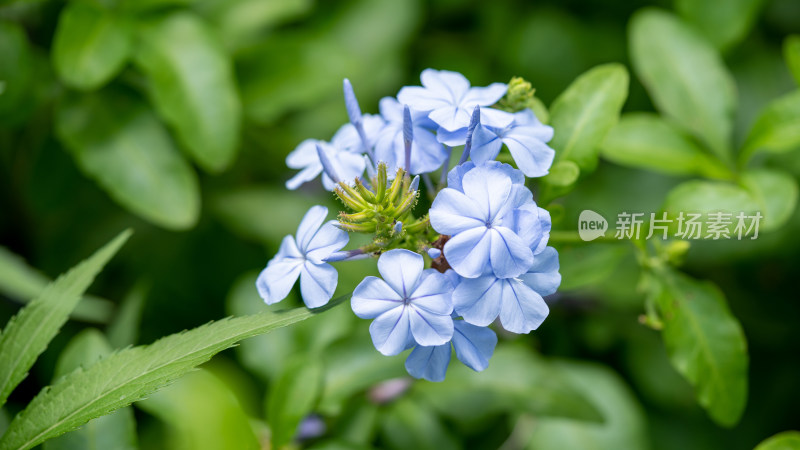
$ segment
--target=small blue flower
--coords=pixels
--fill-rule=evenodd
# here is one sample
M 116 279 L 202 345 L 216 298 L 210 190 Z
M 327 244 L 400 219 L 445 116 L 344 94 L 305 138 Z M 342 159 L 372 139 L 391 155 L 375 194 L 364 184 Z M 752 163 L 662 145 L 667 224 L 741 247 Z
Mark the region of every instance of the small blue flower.
M 387 97 L 380 100 L 380 111 L 387 124 L 379 133 L 375 142 L 375 156 L 378 161 L 386 163 L 389 169 L 389 173 L 392 177 L 397 169 L 404 166 L 405 156 L 403 106 L 395 98 Z M 424 126 L 429 122 L 425 114 L 411 110 L 412 127 L 411 174 L 417 174 L 431 172 L 439 168 L 449 155 L 443 145 L 438 142 L 434 133 Z
M 469 323 L 479 326 L 487 326 L 499 317 L 502 325 L 506 330 L 516 333 L 527 333 L 538 328 L 548 315 L 549 309 L 542 297 L 554 293 L 561 281 L 557 251 L 551 247 L 547 247 L 536 256 L 529 270 L 516 278 L 498 278 L 490 274 L 474 279 L 463 278 L 454 291 L 453 298 L 456 313 L 460 315 Z
M 546 144 L 553 136 L 553 128 L 540 123 L 530 108 L 514 114 L 514 123 L 502 128 L 496 128 L 479 124 L 473 135 L 471 158 L 476 164 L 495 159 L 499 153 L 503 144 L 507 147 L 518 167 L 527 177 L 540 177 L 547 174 L 555 156 L 555 151 Z
M 443 248 L 444 255 L 450 265 L 459 275 L 469 278 L 476 278 L 489 272 L 500 278 L 515 277 L 525 272 L 533 262 L 533 253 L 528 242 L 517 234 L 512 227 L 525 223 L 527 214 L 517 211 L 519 207 L 532 201 L 532 194 L 521 184 L 515 183 L 505 167 L 498 163 L 478 166 L 467 171 L 460 180 L 460 189 L 449 187 L 439 192 L 430 210 L 431 225 L 439 233 L 451 236 Z
M 396 355 L 416 343 L 425 346 L 443 345 L 453 337 L 453 321 L 450 315 L 453 309 L 451 297 L 453 286 L 446 276 L 433 269 L 424 270 L 424 261 L 422 256 L 408 250 L 396 249 L 382 254 L 378 261 L 378 269 L 383 279 L 371 276 L 364 279 L 354 290 L 351 302 L 351 307 L 357 316 L 366 319 L 375 319 L 370 326 L 370 331 L 375 348 L 385 355 Z
M 302 297 L 305 304 L 310 308 L 323 307 L 331 298 L 338 282 L 338 273 L 326 260 L 348 244 L 349 237 L 347 233 L 335 226 L 336 221 L 330 221 L 322 225 L 329 211 L 324 206 L 313 206 L 306 214 L 298 227 L 296 240 L 291 235 L 284 237 L 278 253 L 268 264 L 258 277 L 256 285 L 260 295 L 268 305 L 276 303 L 286 298 L 299 276 Z
M 501 83 L 494 83 L 487 87 L 470 87 L 469 81 L 460 73 L 443 70 L 425 69 L 421 75 L 421 82 L 424 87 L 414 86 L 403 87 L 399 92 L 397 97 L 400 103 L 408 105 L 415 110 L 429 112 L 428 117 L 444 129 L 451 132 L 464 129 L 468 126 L 473 109 L 477 106 L 489 106 L 495 104 L 505 93 L 508 85 Z M 512 120 L 506 112 L 488 108 L 482 111 L 482 122 L 488 125 L 499 127 L 506 127 Z
M 408 356 L 405 363 L 406 369 L 411 376 L 437 382 L 443 381 L 451 358 L 451 343 L 459 360 L 474 371 L 481 371 L 487 368 L 491 357 L 498 341 L 496 334 L 489 328 L 476 326 L 461 320 L 455 320 L 453 336 L 451 342 L 437 346 L 416 346 Z

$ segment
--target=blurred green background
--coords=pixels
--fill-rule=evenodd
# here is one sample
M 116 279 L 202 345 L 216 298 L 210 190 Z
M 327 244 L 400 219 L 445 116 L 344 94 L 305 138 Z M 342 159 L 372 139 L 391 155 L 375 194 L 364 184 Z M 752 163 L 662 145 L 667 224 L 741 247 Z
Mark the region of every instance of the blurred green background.
M 630 16 L 645 5 L 674 10 L 672 1 L 617 0 L 483 1 L 142 0 L 0 1 L 0 136 L 0 247 L 0 323 L 5 323 L 43 282 L 41 274 L 57 276 L 127 226 L 136 230 L 133 238 L 95 284 L 89 298 L 11 398 L 8 409 L 15 413 L 52 378 L 59 353 L 76 333 L 88 326 L 104 328 L 125 298 L 134 309 L 142 302 L 140 325 L 122 343 L 142 343 L 222 317 L 263 309 L 253 286 L 254 278 L 311 204 L 337 205 L 315 182 L 293 193 L 282 185 L 291 175 L 283 159 L 304 138 L 328 139 L 347 120 L 340 89 L 343 77 L 351 79 L 364 112 L 376 113 L 378 100 L 417 80 L 422 68 L 459 70 L 476 86 L 521 76 L 532 82 L 537 96 L 549 105 L 578 75 L 601 62 L 629 63 L 627 27 Z M 270 391 L 293 376 L 291 365 L 307 367 L 321 353 L 325 364 L 308 376 L 326 379 L 321 399 L 311 401 L 328 430 L 305 444 L 367 448 L 558 448 L 749 449 L 776 432 L 800 427 L 800 336 L 796 281 L 800 262 L 800 212 L 796 209 L 786 225 L 753 241 L 694 242 L 684 264 L 688 274 L 718 283 L 747 336 L 750 359 L 749 403 L 740 424 L 728 430 L 713 423 L 696 403 L 691 387 L 671 368 L 658 333 L 638 322 L 643 306 L 638 267 L 630 247 L 613 244 L 560 249 L 563 283 L 544 325 L 529 336 L 507 337 L 491 364 L 512 366 L 507 373 L 527 376 L 526 359 L 540 353 L 565 369 L 608 420 L 603 425 L 539 416 L 522 408 L 465 404 L 476 413 L 466 418 L 436 407 L 436 385 L 416 386 L 394 403 L 382 404 L 363 392 L 376 383 L 403 375 L 402 359 L 380 357 L 369 344 L 366 321 L 354 319 L 346 306 L 294 329 L 257 338 L 214 359 L 208 368 L 145 402 L 135 411 L 141 448 L 246 448 L 240 434 L 260 434 L 270 416 Z M 740 144 L 761 107 L 796 88 L 780 50 L 786 35 L 800 33 L 800 2 L 794 0 L 711 2 L 716 20 L 744 20 L 719 46 L 740 94 L 733 139 Z M 566 208 L 562 228 L 570 229 L 583 208 L 609 213 L 658 210 L 668 190 L 686 179 L 603 163 L 561 202 Z M 766 167 L 780 167 L 800 179 L 800 158 L 789 152 L 758 157 Z M 372 268 L 367 262 L 341 267 L 338 292 L 345 294 Z M 634 75 L 624 111 L 651 111 L 654 105 Z M 203 417 L 203 411 L 218 411 L 214 418 Z

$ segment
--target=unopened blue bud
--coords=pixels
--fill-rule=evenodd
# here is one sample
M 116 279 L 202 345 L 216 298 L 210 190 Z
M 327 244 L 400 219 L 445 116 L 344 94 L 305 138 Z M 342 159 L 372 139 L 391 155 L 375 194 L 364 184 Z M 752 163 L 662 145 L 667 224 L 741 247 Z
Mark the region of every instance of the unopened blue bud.
M 437 248 L 429 248 L 427 252 L 430 258 L 435 259 L 441 256 L 441 250 Z
M 406 104 L 404 107 L 403 122 L 403 130 L 405 157 L 405 170 L 410 173 L 411 156 L 411 152 L 413 137 L 413 126 L 409 108 Z
M 410 191 L 417 191 L 419 187 L 419 182 L 420 178 L 419 175 L 416 175 L 413 179 L 410 185 L 409 190 Z
M 393 230 L 395 235 L 396 234 L 400 234 L 402 231 L 403 224 L 401 221 L 397 221 L 395 224 Z
M 467 131 L 466 141 L 464 150 L 460 159 L 459 164 L 462 164 L 468 160 L 471 149 L 473 134 L 475 129 L 480 122 L 480 106 L 476 105 L 473 111 L 469 125 Z
M 335 183 L 342 182 L 335 171 L 333 166 L 322 148 L 318 143 L 316 146 L 317 153 L 324 170 L 325 174 Z

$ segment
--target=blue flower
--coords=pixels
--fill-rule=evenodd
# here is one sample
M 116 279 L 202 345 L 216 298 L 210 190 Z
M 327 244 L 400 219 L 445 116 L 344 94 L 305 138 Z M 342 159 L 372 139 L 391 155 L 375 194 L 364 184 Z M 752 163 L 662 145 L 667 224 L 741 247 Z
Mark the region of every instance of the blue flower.
M 451 343 L 458 359 L 473 370 L 482 371 L 487 367 L 498 340 L 496 334 L 489 328 L 476 326 L 461 320 L 455 320 L 453 336 L 451 342 L 437 346 L 416 346 L 408 356 L 405 363 L 406 369 L 411 376 L 437 382 L 444 380 L 451 356 Z
M 404 166 L 403 107 L 395 98 L 387 97 L 380 100 L 380 109 L 382 117 L 386 120 L 386 126 L 380 131 L 375 143 L 375 157 L 378 162 L 385 162 L 389 169 L 389 173 L 393 176 L 397 169 Z M 417 174 L 431 172 L 437 169 L 448 158 L 449 154 L 430 129 L 425 127 L 430 125 L 427 114 L 418 112 L 412 110 L 411 114 L 413 127 L 411 166 L 411 174 Z
M 421 82 L 424 87 L 414 86 L 403 87 L 399 92 L 397 97 L 400 103 L 408 105 L 415 110 L 429 112 L 428 117 L 444 129 L 451 132 L 464 129 L 468 126 L 473 109 L 477 106 L 489 106 L 494 104 L 506 93 L 507 85 L 500 83 L 494 83 L 487 87 L 470 87 L 469 81 L 460 73 L 442 70 L 426 69 L 421 73 Z M 488 125 L 499 127 L 506 127 L 512 120 L 508 114 L 502 111 L 493 109 L 482 110 L 482 121 Z
M 502 325 L 506 330 L 516 333 L 527 333 L 538 328 L 548 315 L 549 309 L 542 297 L 554 293 L 561 282 L 557 251 L 551 247 L 547 247 L 535 257 L 530 269 L 525 273 L 515 278 L 499 278 L 490 274 L 474 279 L 463 278 L 453 292 L 453 300 L 456 313 L 460 315 L 469 323 L 479 326 L 487 326 L 499 317 Z
M 523 239 L 513 228 L 533 222 L 529 216 L 534 212 L 519 210 L 521 206 L 532 203 L 532 194 L 516 178 L 509 175 L 511 168 L 495 162 L 475 167 L 465 172 L 459 180 L 460 188 L 448 187 L 439 192 L 430 209 L 431 226 L 439 233 L 452 236 L 443 247 L 443 253 L 449 264 L 459 275 L 469 278 L 476 278 L 489 272 L 500 278 L 516 277 L 528 270 L 533 261 L 533 252 L 527 239 Z
M 371 276 L 364 279 L 354 290 L 351 302 L 351 306 L 356 316 L 367 319 L 375 319 L 370 326 L 370 331 L 375 348 L 385 355 L 396 355 L 416 343 L 425 346 L 441 345 L 448 342 L 453 336 L 453 321 L 450 315 L 453 309 L 451 297 L 453 286 L 446 276 L 433 269 L 424 270 L 424 261 L 422 256 L 408 250 L 396 249 L 382 254 L 378 261 L 378 269 L 383 279 Z
M 256 285 L 260 295 L 268 305 L 277 303 L 286 297 L 299 277 L 302 297 L 305 304 L 310 308 L 323 307 L 331 298 L 338 282 L 338 273 L 326 260 L 347 244 L 349 237 L 346 232 L 336 227 L 334 220 L 323 224 L 328 212 L 327 208 L 322 206 L 313 206 L 305 215 L 297 230 L 297 240 L 289 235 L 284 238 L 278 253 L 268 264 L 258 277 Z
M 507 147 L 518 167 L 527 177 L 540 177 L 547 174 L 555 156 L 555 151 L 546 144 L 553 136 L 553 128 L 540 123 L 530 108 L 514 114 L 514 123 L 502 128 L 495 128 L 490 126 L 478 125 L 474 131 L 470 157 L 476 164 L 495 159 L 499 153 L 503 144 Z

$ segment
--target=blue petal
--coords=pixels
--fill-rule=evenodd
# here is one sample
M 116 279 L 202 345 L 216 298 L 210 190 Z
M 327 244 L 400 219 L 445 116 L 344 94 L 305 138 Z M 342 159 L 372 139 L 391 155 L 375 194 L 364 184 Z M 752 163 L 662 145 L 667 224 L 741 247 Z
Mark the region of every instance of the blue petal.
M 524 283 L 543 296 L 549 295 L 555 293 L 561 282 L 561 276 L 559 272 L 559 263 L 557 251 L 552 247 L 546 247 L 542 252 L 534 257 L 534 261 L 532 267 L 524 274 L 519 277 Z
M 519 169 L 528 177 L 541 177 L 548 173 L 553 161 L 555 155 L 555 151 L 543 142 L 532 136 L 516 132 L 506 135 L 503 139 Z
M 424 265 L 424 260 L 422 256 L 418 254 L 405 249 L 394 249 L 382 254 L 379 259 L 377 264 L 379 272 L 388 285 L 405 299 L 409 298 L 414 291 L 419 281 L 423 271 Z
M 426 89 L 439 93 L 443 96 L 448 96 L 452 100 L 453 104 L 465 96 L 468 92 L 470 88 L 470 83 L 463 75 L 457 72 L 444 70 L 425 69 L 421 74 L 420 78 L 423 85 Z
M 267 267 L 260 273 L 257 279 L 256 284 L 259 293 L 263 300 L 268 304 L 274 304 L 286 298 L 300 275 L 303 263 L 303 259 L 290 258 L 285 259 L 275 259 L 271 260 Z
M 419 379 L 420 378 L 435 382 L 440 382 L 444 380 L 451 355 L 451 345 L 448 343 L 440 346 L 416 346 L 406 359 L 405 366 L 408 373 L 413 377 Z
M 481 371 L 487 368 L 491 357 L 492 356 L 498 340 L 495 332 L 488 328 L 473 325 L 462 320 L 454 321 L 455 328 L 452 342 L 458 359 L 464 364 L 476 371 Z
M 365 161 L 360 154 L 351 153 L 343 151 L 339 151 L 330 160 L 336 172 L 344 181 L 352 183 L 356 178 L 361 176 L 365 169 Z M 326 190 L 332 191 L 336 184 L 327 176 L 323 176 L 323 185 Z
M 536 248 L 532 248 L 534 255 L 541 253 L 545 248 L 549 240 L 550 233 L 552 225 L 551 217 L 549 211 L 543 208 L 538 207 L 539 214 L 540 226 L 542 230 L 542 237 L 539 242 L 538 246 Z
M 502 326 L 510 332 L 524 334 L 536 329 L 542 324 L 549 312 L 549 308 L 540 295 L 521 281 L 516 279 L 503 280 L 503 287 L 501 297 L 501 310 L 499 315 Z
M 499 153 L 503 143 L 497 134 L 489 128 L 479 124 L 475 129 L 473 133 L 472 146 L 470 153 L 470 157 L 477 165 L 487 161 L 496 158 Z
M 307 139 L 302 142 L 287 156 L 286 161 L 287 166 L 293 169 L 300 169 L 313 164 L 319 164 L 319 160 L 316 151 L 316 145 L 323 142 L 315 139 Z
M 369 328 L 374 345 L 378 351 L 387 356 L 399 354 L 406 349 L 408 344 L 411 340 L 410 328 L 408 312 L 406 307 L 398 307 L 390 310 L 377 317 L 371 324 Z
M 453 104 L 447 93 L 436 92 L 419 86 L 408 86 L 402 88 L 398 93 L 397 98 L 401 104 L 406 104 L 415 109 L 421 111 L 431 111 L 438 108 L 446 107 Z
M 445 188 L 437 194 L 429 212 L 429 215 L 432 227 L 439 233 L 447 235 L 454 235 L 476 227 L 484 227 L 486 222 L 484 215 L 478 208 L 474 202 L 464 194 L 454 189 L 449 188 Z
M 287 189 L 291 190 L 295 190 L 301 185 L 316 178 L 323 170 L 321 163 L 312 164 L 306 167 L 290 179 L 286 181 L 285 185 Z
M 486 275 L 479 278 L 470 279 L 464 278 L 455 289 L 452 297 L 456 313 L 462 316 L 466 322 L 479 326 L 487 326 L 495 320 L 501 311 L 501 297 L 503 290 L 503 281 L 492 275 Z
M 327 207 L 315 205 L 308 210 L 299 224 L 296 235 L 297 245 L 301 252 L 305 255 L 309 244 L 326 218 L 328 211 Z
M 464 163 L 456 166 L 448 173 L 447 182 L 448 180 L 448 187 L 456 190 L 463 193 L 463 188 L 462 183 L 464 175 L 474 168 L 475 164 L 471 161 L 468 161 Z
M 444 274 L 440 273 L 434 269 L 427 269 L 424 272 L 415 290 L 410 295 L 409 302 L 416 307 L 433 314 L 448 315 L 453 311 L 451 296 L 454 288 L 449 278 Z
M 500 278 L 506 278 L 515 277 L 524 273 L 528 270 L 533 262 L 533 252 L 523 239 L 508 228 L 504 227 L 495 227 L 491 229 L 491 266 L 495 275 Z
M 543 237 L 543 223 L 539 215 L 539 208 L 533 202 L 513 210 L 513 214 L 506 217 L 504 224 L 513 230 L 516 235 L 522 238 L 526 245 L 533 250 L 537 249 Z
M 476 278 L 485 272 L 490 263 L 491 240 L 492 241 L 490 230 L 485 227 L 481 226 L 464 231 L 453 236 L 448 240 L 443 249 L 445 257 L 452 268 L 460 275 L 467 278 Z
M 502 214 L 509 206 L 508 201 L 511 190 L 512 181 L 503 171 L 497 170 L 489 166 L 479 165 L 465 174 L 462 180 L 462 186 L 465 195 L 477 205 L 485 222 L 491 222 L 498 215 Z
M 293 237 L 287 234 L 282 241 L 278 252 L 273 260 L 278 260 L 290 258 L 302 258 L 303 254 L 302 253 L 297 246 Z
M 468 126 L 469 125 L 471 116 L 470 111 L 456 106 L 447 106 L 438 108 L 430 112 L 429 117 L 432 120 L 447 131 L 455 131 Z
M 332 297 L 336 288 L 338 280 L 338 273 L 334 267 L 327 263 L 321 264 L 315 264 L 307 260 L 303 265 L 303 269 L 300 278 L 300 283 L 302 298 L 307 307 L 312 308 L 316 308 L 325 305 Z
M 486 87 L 472 87 L 461 99 L 461 104 L 467 108 L 475 107 L 475 105 L 488 106 L 495 104 L 504 96 L 507 90 L 507 85 L 502 83 L 493 83 Z
M 466 142 L 467 132 L 467 126 L 453 131 L 449 131 L 441 127 L 438 128 L 436 135 L 437 141 L 443 144 L 447 145 L 451 147 L 463 146 Z
M 418 307 L 413 303 L 407 307 L 411 331 L 415 341 L 419 344 L 424 346 L 441 345 L 449 342 L 453 335 L 453 320 L 449 312 L 443 315 L 431 313 L 425 309 Z
M 513 123 L 514 119 L 514 115 L 510 113 L 501 110 L 490 108 L 482 108 L 481 113 L 481 123 L 496 129 L 502 129 L 507 127 Z M 485 107 L 489 105 L 481 105 Z
M 317 264 L 321 263 L 332 254 L 337 251 L 342 249 L 349 241 L 349 237 L 348 233 L 335 226 L 336 221 L 329 221 L 320 228 L 307 245 L 306 251 L 306 258 Z
M 394 308 L 403 306 L 403 298 L 381 279 L 373 276 L 368 276 L 354 289 L 351 301 L 351 306 L 354 313 L 359 317 L 365 319 L 372 319 Z

